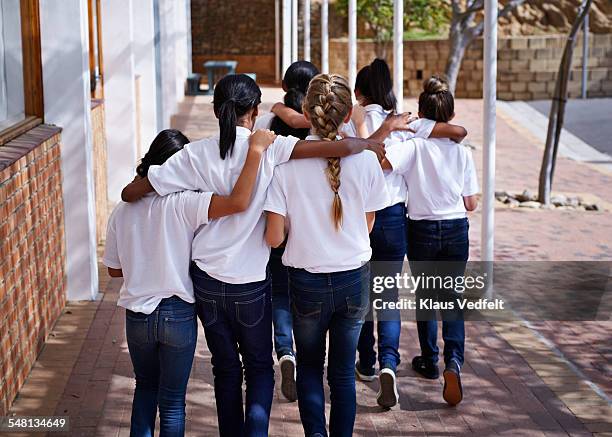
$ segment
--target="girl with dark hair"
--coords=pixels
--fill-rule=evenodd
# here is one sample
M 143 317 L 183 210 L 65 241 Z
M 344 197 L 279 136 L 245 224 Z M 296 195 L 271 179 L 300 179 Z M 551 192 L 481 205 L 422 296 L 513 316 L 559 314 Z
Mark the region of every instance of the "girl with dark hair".
M 293 344 L 292 321 L 289 298 L 288 279 L 287 267 L 283 265 L 281 260 L 284 252 L 284 246 L 271 249 L 269 264 L 272 286 L 272 316 L 274 332 L 274 346 L 281 373 L 281 392 L 286 399 L 292 402 L 297 399 L 295 380 L 295 356 Z M 307 61 L 296 61 L 289 66 L 283 78 L 282 85 L 283 89 L 286 93 L 284 97 L 284 105 L 300 113 L 302 112 L 302 104 L 311 79 L 319 73 L 318 69 L 311 63 Z M 310 128 L 291 128 L 280 118 L 271 112 L 258 117 L 254 127 L 271 129 L 279 135 L 291 135 L 305 140 L 309 133 Z
M 390 145 L 383 167 L 403 176 L 410 189 L 410 200 L 408 204 L 407 239 L 407 254 L 412 274 L 446 278 L 463 276 L 469 253 L 468 224 L 467 211 L 473 211 L 477 206 L 478 181 L 471 151 L 467 148 L 456 144 L 449 139 L 433 139 L 415 138 L 408 141 Z M 445 363 L 443 397 L 451 406 L 460 403 L 463 396 L 460 373 L 464 360 L 464 345 L 465 337 L 463 316 L 456 304 L 454 309 L 450 306 L 441 311 Z M 438 326 L 434 311 L 420 310 L 419 300 L 426 299 L 453 302 L 460 296 L 454 290 L 417 289 L 417 326 L 421 355 L 413 358 L 412 367 L 416 372 L 429 379 L 439 378 L 437 336 Z M 424 82 L 424 88 L 419 98 L 419 116 L 447 124 L 454 116 L 454 99 L 445 80 L 434 76 Z
M 359 355 L 355 368 L 358 378 L 365 381 L 373 381 L 376 377 L 375 365 L 378 360 L 379 367 L 378 377 L 379 385 L 377 403 L 385 408 L 390 408 L 397 404 L 399 397 L 396 382 L 396 370 L 400 362 L 399 343 L 401 328 L 400 312 L 385 305 L 384 309 L 376 310 L 376 328 L 378 340 L 378 357 L 375 348 L 376 341 L 374 333 L 373 309 L 371 308 L 361 332 L 358 349 Z M 407 188 L 403 176 L 386 170 L 385 175 L 386 185 L 392 200 L 389 207 L 377 212 L 375 224 L 370 236 L 370 241 L 373 252 L 373 276 L 394 276 L 401 272 L 406 251 L 405 231 Z M 393 84 L 389 67 L 385 61 L 377 58 L 369 65 L 361 69 L 356 77 L 355 94 L 360 106 L 366 111 L 362 122 L 363 136 L 375 130 L 396 110 L 397 100 L 393 91 Z M 427 119 L 412 121 L 409 126 L 413 131 L 393 132 L 388 141 L 402 141 L 414 137 L 455 137 L 460 140 L 465 134 L 465 129 Z M 387 302 L 396 302 L 398 298 L 398 288 L 387 288 L 382 294 L 375 296 Z M 346 130 L 359 132 L 358 124 L 353 120 Z
M 310 62 L 301 60 L 293 63 L 289 66 L 284 75 L 282 82 L 282 87 L 285 92 L 283 102 L 285 106 L 301 114 L 302 110 L 302 103 L 311 79 L 319 73 L 317 67 Z M 256 122 L 255 129 L 261 128 L 270 129 L 279 135 L 292 135 L 302 139 L 308 137 L 310 125 L 296 128 L 289 125 L 279 117 L 272 112 L 259 116 Z
M 185 394 L 196 345 L 197 333 L 194 292 L 189 270 L 191 247 L 196 229 L 206 224 L 212 219 L 243 211 L 248 207 L 263 152 L 275 137 L 270 131 L 259 131 L 249 138 L 249 151 L 242 172 L 229 196 L 219 196 L 210 192 L 187 191 L 163 197 L 151 193 L 135 204 L 120 203 L 114 210 L 109 220 L 103 261 L 112 277 L 124 277 L 124 282 L 119 295 L 118 305 L 126 308 L 126 337 L 136 379 L 131 418 L 131 436 L 153 436 L 158 407 L 160 418 L 160 436 L 183 436 L 185 424 Z M 152 166 L 161 165 L 185 146 L 189 141 L 180 131 L 169 129 L 158 134 L 137 169 L 138 178 L 145 178 Z
M 357 139 L 347 139 L 331 143 L 324 141 L 304 141 L 294 137 L 277 136 L 275 141 L 265 152 L 260 165 L 251 203 L 245 212 L 216 220 L 198 230 L 193 243 L 191 275 L 194 283 L 198 316 L 203 324 L 208 346 L 211 351 L 219 428 L 221 436 L 264 436 L 268 434 L 269 415 L 273 397 L 274 375 L 272 353 L 271 292 L 267 266 L 270 250 L 264 241 L 265 220 L 263 209 L 267 188 L 271 181 L 275 167 L 293 158 L 326 157 L 340 157 L 359 152 L 372 145 L 379 146 L 376 142 Z M 248 147 L 248 140 L 258 113 L 261 91 L 255 82 L 248 75 L 226 75 L 217 83 L 214 93 L 214 112 L 219 121 L 219 136 L 204 139 L 191 143 L 161 166 L 149 169 L 148 177 L 125 188 L 122 194 L 124 199 L 134 200 L 153 189 L 160 195 L 186 190 L 196 190 L 229 193 L 244 162 Z M 246 402 L 243 407 L 243 367 L 246 381 Z

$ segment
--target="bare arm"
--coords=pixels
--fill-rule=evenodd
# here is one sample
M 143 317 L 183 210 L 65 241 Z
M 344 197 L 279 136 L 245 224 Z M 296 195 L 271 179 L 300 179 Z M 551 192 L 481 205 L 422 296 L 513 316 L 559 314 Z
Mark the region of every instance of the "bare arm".
M 275 248 L 280 246 L 284 242 L 285 238 L 285 217 L 279 214 L 268 211 L 266 213 L 266 230 L 265 235 L 266 243 L 271 247 Z
M 222 196 L 213 194 L 208 211 L 209 220 L 245 211 L 250 205 L 253 191 L 256 184 L 256 180 L 261 160 L 263 153 L 276 137 L 272 131 L 266 130 L 258 130 L 249 137 L 249 149 L 246 160 L 240 175 L 233 188 L 230 196 Z
M 414 130 L 408 127 L 409 123 L 415 120 L 409 111 L 405 113 L 397 114 L 389 114 L 379 128 L 369 136 L 369 138 L 382 142 L 394 131 L 409 131 L 414 133 Z
M 288 107 L 282 103 L 275 103 L 272 108 L 271 111 L 289 126 L 295 129 L 310 128 L 311 126 L 310 122 L 306 119 L 304 115 L 298 112 L 293 109 Z
M 430 138 L 449 138 L 458 143 L 460 143 L 467 135 L 467 131 L 464 127 L 447 123 L 440 122 L 436 122 L 436 123 L 430 135 Z
M 376 153 L 380 161 L 384 156 L 384 145 L 378 141 L 369 139 L 351 138 L 334 141 L 316 140 L 301 140 L 296 143 L 290 158 L 293 159 L 300 159 L 318 157 L 322 158 L 333 157 L 344 157 L 361 152 L 367 149 Z
M 114 278 L 123 277 L 123 274 L 122 269 L 116 269 L 108 267 L 107 269 L 108 269 L 109 276 L 110 276 Z
M 478 205 L 478 198 L 475 194 L 470 196 L 464 196 L 463 198 L 463 202 L 465 207 L 467 211 L 475 211 Z
M 122 190 L 121 197 L 123 201 L 128 202 L 133 202 L 138 200 L 147 194 L 154 191 L 153 187 L 150 183 L 147 177 L 143 178 L 138 177 L 129 184 Z
M 366 212 L 366 220 L 368 228 L 368 229 L 369 234 L 372 230 L 375 222 L 375 212 Z

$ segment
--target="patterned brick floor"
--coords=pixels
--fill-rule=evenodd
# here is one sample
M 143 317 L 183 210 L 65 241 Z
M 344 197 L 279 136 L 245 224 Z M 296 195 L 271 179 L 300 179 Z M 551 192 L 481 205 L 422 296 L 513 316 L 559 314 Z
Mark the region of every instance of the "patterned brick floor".
M 612 407 L 608 401 L 612 393 L 612 322 L 580 323 L 557 322 L 521 323 L 467 322 L 467 354 L 464 375 L 465 401 L 456 408 L 447 407 L 441 398 L 441 382 L 420 379 L 409 368 L 410 359 L 418 350 L 414 322 L 403 322 L 401 349 L 403 361 L 399 369 L 400 406 L 384 413 L 376 404 L 376 383 L 358 383 L 358 414 L 354 434 L 359 436 L 440 435 L 552 435 L 557 436 L 612 435 Z M 96 302 L 72 303 L 67 307 L 11 411 L 15 414 L 55 414 L 71 416 L 72 435 L 129 436 L 130 405 L 133 387 L 132 372 L 124 336 L 124 311 L 115 306 L 121 281 L 109 279 L 101 270 L 101 296 Z M 612 260 L 612 222 L 610 212 L 536 211 L 500 207 L 496 211 L 496 257 L 501 260 Z M 500 115 L 498 122 L 497 188 L 511 190 L 536 189 L 541 149 L 525 131 Z M 216 417 L 209 356 L 201 329 L 195 361 L 189 386 L 187 427 L 189 436 L 216 436 Z M 603 204 L 612 203 L 611 177 L 592 166 L 559 159 L 554 189 L 567 193 L 587 193 Z M 193 139 L 208 134 L 215 128 L 208 97 L 197 97 L 182 104 L 174 124 Z M 296 405 L 283 401 L 277 385 L 269 435 L 290 436 L 303 434 Z M 457 121 L 468 128 L 478 165 L 481 157 L 481 110 L 479 101 L 461 100 L 457 104 Z M 472 259 L 479 257 L 479 216 L 477 212 L 471 219 Z M 264 108 L 281 97 L 278 91 L 265 90 Z

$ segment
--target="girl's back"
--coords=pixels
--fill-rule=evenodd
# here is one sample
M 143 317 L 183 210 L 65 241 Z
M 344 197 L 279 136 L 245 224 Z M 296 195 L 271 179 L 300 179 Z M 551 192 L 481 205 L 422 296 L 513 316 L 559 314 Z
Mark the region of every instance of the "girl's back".
M 383 174 L 375 154 L 368 151 L 341 159 L 341 182 L 339 193 L 343 207 L 343 218 L 341 227 L 336 229 L 331 216 L 330 207 L 335 197 L 326 175 L 327 161 L 322 159 L 308 159 L 291 161 L 278 167 L 268 193 L 268 197 L 264 209 L 285 216 L 288 223 L 290 235 L 286 246 L 283 263 L 288 266 L 305 269 L 313 273 L 343 271 L 357 268 L 370 259 L 371 252 L 365 213 L 378 210 L 389 205 Z
M 201 269 L 216 279 L 230 283 L 242 283 L 258 281 L 265 279 L 265 267 L 269 254 L 269 249 L 264 240 L 265 222 L 263 211 L 267 188 L 272 178 L 275 166 L 289 160 L 294 146 L 298 139 L 291 137 L 277 137 L 274 143 L 264 152 L 250 206 L 245 212 L 221 218 L 198 230 L 194 240 L 192 257 Z M 251 130 L 238 126 L 232 153 L 221 159 L 219 152 L 219 137 L 209 138 L 188 144 L 182 151 L 176 154 L 160 167 L 152 167 L 149 171 L 149 180 L 157 193 L 163 195 L 185 189 L 216 192 L 221 195 L 230 194 L 244 164 L 248 149 L 248 140 Z
M 106 247 L 103 261 L 106 266 L 123 270 L 124 283 L 117 304 L 132 311 L 148 314 L 152 312 L 163 299 L 174 295 L 187 302 L 194 303 L 193 285 L 189 275 L 189 266 L 192 242 L 196 229 L 208 222 L 208 210 L 212 193 L 182 192 L 163 197 L 151 193 L 139 201 L 131 204 L 121 202 L 115 208 L 109 220 Z
M 409 188 L 408 216 L 414 220 L 446 220 L 466 217 L 466 209 L 463 202 L 463 196 L 469 196 L 474 194 L 479 190 L 471 151 L 466 147 L 458 145 L 449 139 L 431 139 L 415 138 L 407 142 L 392 145 L 387 148 L 387 158 L 396 172 L 403 175 Z

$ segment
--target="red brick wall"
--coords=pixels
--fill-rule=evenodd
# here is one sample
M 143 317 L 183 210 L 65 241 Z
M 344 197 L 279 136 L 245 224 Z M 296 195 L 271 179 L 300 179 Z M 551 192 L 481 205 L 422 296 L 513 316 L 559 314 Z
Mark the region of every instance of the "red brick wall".
M 60 156 L 60 128 L 42 125 L 0 147 L 0 370 L 0 415 L 5 415 L 13 400 L 29 373 L 52 327 L 65 305 L 65 279 L 64 216 L 61 181 Z
M 275 77 L 275 11 L 274 2 L 270 0 L 191 0 L 192 59 L 193 71 L 198 72 L 204 72 L 203 63 L 209 60 L 236 60 L 238 64 L 237 73 L 256 73 L 259 82 L 272 82 Z

